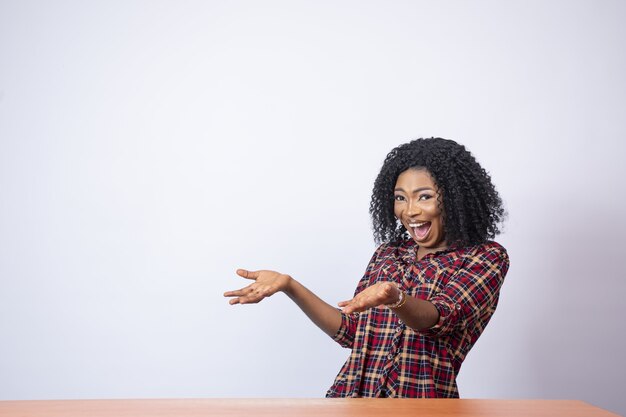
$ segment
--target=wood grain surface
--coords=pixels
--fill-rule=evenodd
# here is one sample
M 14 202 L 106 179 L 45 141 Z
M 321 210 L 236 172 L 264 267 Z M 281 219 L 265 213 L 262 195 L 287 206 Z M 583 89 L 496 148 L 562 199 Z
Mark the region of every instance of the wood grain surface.
M 452 399 L 390 399 L 353 398 L 349 399 L 140 399 L 118 400 L 65 400 L 21 401 L 0 401 L 0 416 L 5 417 L 86 417 L 193 417 L 222 416 L 233 417 L 276 416 L 375 417 L 383 416 L 395 417 L 421 416 L 444 417 L 458 416 L 465 417 L 520 417 L 525 416 L 540 417 L 544 416 L 557 417 L 608 417 L 617 415 L 581 401 L 559 400 L 514 400 Z

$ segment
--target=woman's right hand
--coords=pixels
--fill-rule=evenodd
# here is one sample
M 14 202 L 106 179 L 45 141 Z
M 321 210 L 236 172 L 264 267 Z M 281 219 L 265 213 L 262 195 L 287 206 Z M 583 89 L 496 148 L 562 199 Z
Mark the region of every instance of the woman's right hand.
M 229 291 L 224 293 L 224 297 L 235 297 L 229 300 L 229 305 L 240 304 L 258 303 L 263 299 L 272 295 L 280 291 L 286 291 L 292 279 L 289 275 L 279 273 L 279 272 L 267 270 L 254 271 L 250 271 L 243 269 L 239 269 L 235 272 L 240 276 L 247 279 L 255 281 L 247 286 L 238 290 Z

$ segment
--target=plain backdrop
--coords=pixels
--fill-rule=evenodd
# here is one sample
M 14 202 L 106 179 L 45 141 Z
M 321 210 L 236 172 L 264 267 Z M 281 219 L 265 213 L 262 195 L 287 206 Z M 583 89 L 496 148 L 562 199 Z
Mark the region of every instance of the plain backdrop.
M 292 275 L 332 304 L 350 297 L 374 249 L 368 207 L 373 181 L 388 150 L 413 138 L 436 136 L 454 139 L 466 145 L 491 175 L 510 215 L 498 240 L 508 249 L 512 265 L 502 290 L 499 310 L 466 360 L 457 382 L 463 398 L 527 398 L 580 399 L 625 415 L 624 257 L 626 150 L 626 2 L 614 1 L 15 1 L 0 0 L 0 399 L 199 397 L 322 397 L 348 354 L 320 331 L 281 293 L 255 306 L 229 306 L 221 293 L 248 284 L 234 274 L 236 267 L 275 269 Z

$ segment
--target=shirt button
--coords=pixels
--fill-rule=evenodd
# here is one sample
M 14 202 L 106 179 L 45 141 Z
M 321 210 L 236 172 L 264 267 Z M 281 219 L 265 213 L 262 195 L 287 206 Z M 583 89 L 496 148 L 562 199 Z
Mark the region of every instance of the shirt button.
M 388 359 L 391 360 L 395 357 L 394 356 L 392 353 L 389 353 L 387 356 Z
M 400 333 L 402 331 L 402 327 L 397 327 L 396 330 L 396 332 Z
M 403 322 L 400 318 L 398 321 L 398 324 L 402 325 L 403 323 Z

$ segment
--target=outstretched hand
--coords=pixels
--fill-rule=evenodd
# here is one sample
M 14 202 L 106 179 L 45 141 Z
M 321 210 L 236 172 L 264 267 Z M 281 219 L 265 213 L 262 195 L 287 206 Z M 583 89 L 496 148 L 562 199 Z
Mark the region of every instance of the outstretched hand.
M 350 300 L 343 301 L 338 303 L 338 307 L 342 307 L 343 312 L 348 314 L 357 312 L 361 312 L 380 305 L 391 304 L 397 301 L 400 295 L 400 291 L 397 286 L 397 285 L 391 282 L 379 282 L 366 288 Z
M 255 281 L 247 286 L 238 290 L 228 291 L 224 293 L 224 297 L 235 297 L 229 300 L 229 305 L 242 304 L 257 303 L 267 297 L 269 297 L 277 292 L 286 290 L 291 280 L 291 276 L 274 271 L 266 270 L 254 271 L 250 271 L 243 269 L 239 269 L 235 272 L 240 276 L 247 279 Z

